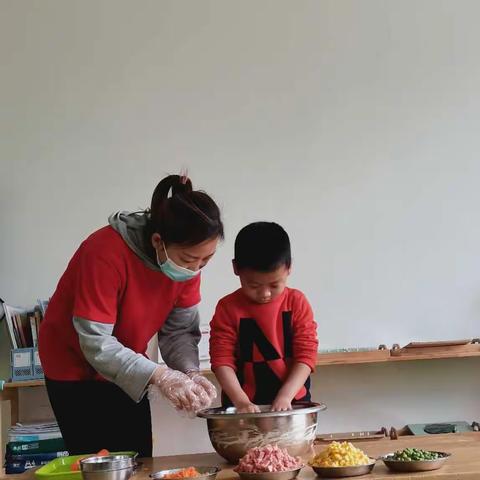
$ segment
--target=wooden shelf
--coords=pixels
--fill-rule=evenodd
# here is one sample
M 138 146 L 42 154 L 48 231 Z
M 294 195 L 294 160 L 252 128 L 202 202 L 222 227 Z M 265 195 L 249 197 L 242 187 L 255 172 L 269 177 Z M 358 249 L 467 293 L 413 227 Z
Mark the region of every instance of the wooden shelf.
M 391 355 L 390 350 L 376 350 L 360 352 L 349 352 L 327 353 L 320 353 L 317 355 L 317 359 L 316 366 L 339 365 L 359 364 L 374 363 L 380 363 L 390 361 Z
M 26 381 L 6 382 L 3 387 L 5 389 L 17 388 L 30 387 L 41 386 L 45 385 L 45 384 L 44 380 L 24 380 Z
M 320 353 L 317 356 L 316 366 L 323 366 L 346 365 L 397 362 L 427 360 L 480 357 L 480 344 L 470 345 L 464 349 L 439 349 L 435 351 L 429 349 L 413 351 L 406 354 L 393 354 L 391 350 L 377 350 L 358 352 Z M 41 386 L 45 385 L 44 380 L 31 380 L 27 381 L 6 382 L 3 387 L 4 389 L 10 389 Z M 201 373 L 208 375 L 213 374 L 208 368 L 201 368 Z
M 407 361 L 416 360 L 425 360 L 446 359 L 463 358 L 480 357 L 480 351 L 476 352 L 464 352 L 455 354 L 449 353 L 426 354 L 420 354 L 405 356 L 392 356 L 388 361 L 395 362 Z
M 317 357 L 317 366 L 362 364 L 375 363 L 398 362 L 421 360 L 433 360 L 440 359 L 463 358 L 480 357 L 480 345 L 476 344 L 463 349 L 437 349 L 435 352 L 430 349 L 422 351 L 422 349 L 403 354 L 393 354 L 391 350 L 377 350 L 361 352 L 344 352 L 323 354 L 319 353 Z

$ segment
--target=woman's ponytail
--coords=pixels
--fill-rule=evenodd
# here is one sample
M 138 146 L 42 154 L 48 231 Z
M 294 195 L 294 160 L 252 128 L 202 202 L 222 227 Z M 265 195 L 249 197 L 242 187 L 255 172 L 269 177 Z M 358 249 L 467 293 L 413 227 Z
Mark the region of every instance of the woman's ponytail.
M 194 245 L 215 237 L 223 238 L 224 234 L 220 211 L 213 199 L 204 192 L 193 190 L 191 180 L 185 175 L 169 175 L 160 181 L 154 191 L 152 196 L 147 227 L 147 233 L 150 237 L 153 233 L 159 233 L 166 244 L 174 243 L 188 245 Z

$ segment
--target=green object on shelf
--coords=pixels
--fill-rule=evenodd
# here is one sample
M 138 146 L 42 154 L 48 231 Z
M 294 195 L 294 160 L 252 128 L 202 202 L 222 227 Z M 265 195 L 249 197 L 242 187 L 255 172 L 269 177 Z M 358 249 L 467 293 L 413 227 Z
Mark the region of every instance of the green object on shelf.
M 421 424 L 411 424 L 407 425 L 408 428 L 413 435 L 430 435 L 438 433 L 461 433 L 473 431 L 472 426 L 465 421 L 458 421 L 456 422 L 444 422 Z
M 91 454 L 87 454 L 62 457 L 57 458 L 35 471 L 35 475 L 38 480 L 82 480 L 82 476 L 81 471 L 72 471 L 71 466 L 79 459 L 91 456 L 95 456 L 95 453 Z M 127 455 L 136 456 L 136 452 L 130 451 L 125 451 L 123 452 L 111 452 L 112 455 Z

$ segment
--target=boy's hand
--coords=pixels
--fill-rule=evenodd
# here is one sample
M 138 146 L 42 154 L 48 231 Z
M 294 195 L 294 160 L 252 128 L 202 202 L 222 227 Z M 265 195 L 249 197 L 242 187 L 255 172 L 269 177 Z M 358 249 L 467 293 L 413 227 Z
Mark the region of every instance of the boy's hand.
M 260 412 L 260 408 L 256 405 L 250 402 L 245 402 L 247 403 L 240 403 L 235 405 L 237 413 L 258 413 Z
M 278 393 L 272 405 L 271 411 L 285 411 L 292 410 L 291 402 L 309 377 L 311 372 L 310 366 L 301 362 L 295 362 L 291 368 L 288 376 Z
M 274 401 L 270 410 L 276 412 L 292 410 L 291 400 L 289 398 L 282 396 L 277 396 Z

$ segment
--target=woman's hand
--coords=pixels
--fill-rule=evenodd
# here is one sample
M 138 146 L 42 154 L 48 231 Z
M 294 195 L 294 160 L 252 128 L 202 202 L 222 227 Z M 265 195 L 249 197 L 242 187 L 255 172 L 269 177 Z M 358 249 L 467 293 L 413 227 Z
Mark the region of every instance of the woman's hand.
M 155 371 L 150 381 L 160 392 L 164 398 L 170 402 L 177 410 L 186 412 L 190 414 L 194 414 L 200 410 L 207 407 L 211 404 L 211 400 L 204 387 L 203 387 L 182 372 L 159 366 Z
M 217 392 L 216 388 L 207 378 L 200 374 L 200 372 L 195 370 L 190 371 L 186 372 L 187 376 L 196 384 L 203 389 L 206 394 L 201 396 L 205 401 L 203 408 L 207 408 L 210 406 L 217 396 Z

